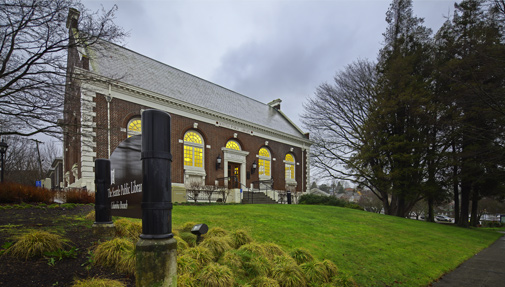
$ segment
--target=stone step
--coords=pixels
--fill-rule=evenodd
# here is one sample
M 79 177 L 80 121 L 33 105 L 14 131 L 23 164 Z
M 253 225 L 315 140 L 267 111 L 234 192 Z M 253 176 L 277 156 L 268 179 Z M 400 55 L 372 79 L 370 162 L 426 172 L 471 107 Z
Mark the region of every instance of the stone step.
M 252 204 L 276 204 L 277 202 L 261 192 L 250 192 L 247 191 L 243 192 L 243 203 Z

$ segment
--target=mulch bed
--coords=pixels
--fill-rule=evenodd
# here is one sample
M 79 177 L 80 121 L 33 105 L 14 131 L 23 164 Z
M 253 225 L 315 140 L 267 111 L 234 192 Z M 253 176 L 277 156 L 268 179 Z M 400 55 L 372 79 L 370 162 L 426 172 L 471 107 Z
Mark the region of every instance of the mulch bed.
M 83 279 L 95 277 L 113 279 L 121 281 L 128 286 L 135 286 L 135 277 L 122 274 L 117 274 L 114 270 L 106 268 L 89 265 L 89 251 L 98 244 L 100 238 L 92 233 L 92 221 L 82 219 L 87 214 L 95 208 L 90 205 L 79 205 L 73 208 L 64 208 L 32 207 L 26 208 L 0 209 L 0 246 L 7 242 L 13 242 L 12 233 L 20 233 L 27 228 L 54 231 L 69 240 L 69 247 L 77 247 L 77 258 L 66 258 L 56 262 L 53 267 L 49 264 L 47 258 L 38 258 L 23 260 L 4 255 L 0 257 L 0 286 L 71 286 L 75 279 Z

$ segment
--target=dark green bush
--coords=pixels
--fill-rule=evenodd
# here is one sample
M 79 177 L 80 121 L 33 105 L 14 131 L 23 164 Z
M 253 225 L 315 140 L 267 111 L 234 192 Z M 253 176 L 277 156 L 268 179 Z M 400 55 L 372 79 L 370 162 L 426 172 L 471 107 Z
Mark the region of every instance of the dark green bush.
M 348 204 L 346 201 L 336 198 L 337 197 L 319 195 L 313 194 L 305 194 L 301 196 L 299 200 L 299 204 L 316 205 L 326 205 L 344 207 Z

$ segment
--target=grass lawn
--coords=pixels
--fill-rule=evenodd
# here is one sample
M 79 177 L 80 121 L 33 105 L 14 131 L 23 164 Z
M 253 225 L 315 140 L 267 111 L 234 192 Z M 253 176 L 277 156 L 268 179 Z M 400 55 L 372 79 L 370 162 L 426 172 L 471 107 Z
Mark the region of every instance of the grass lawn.
M 273 242 L 282 246 L 289 250 L 296 247 L 306 247 L 318 260 L 329 259 L 336 263 L 340 270 L 351 275 L 360 286 L 390 286 L 394 285 L 415 286 L 425 286 L 445 273 L 455 268 L 461 263 L 492 243 L 502 235 L 494 231 L 474 229 L 468 229 L 395 217 L 338 207 L 305 205 L 234 205 L 188 206 L 176 205 L 172 211 L 174 229 L 186 222 L 205 223 L 211 228 L 218 226 L 228 230 L 246 229 L 254 239 L 261 242 Z

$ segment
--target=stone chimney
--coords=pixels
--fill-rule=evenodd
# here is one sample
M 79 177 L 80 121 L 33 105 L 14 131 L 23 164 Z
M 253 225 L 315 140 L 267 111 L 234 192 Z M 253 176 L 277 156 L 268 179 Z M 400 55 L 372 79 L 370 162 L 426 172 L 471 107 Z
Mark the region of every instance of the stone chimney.
M 277 110 L 280 110 L 280 105 L 282 101 L 281 99 L 276 99 L 268 103 L 269 106 Z
M 77 9 L 73 8 L 69 8 L 69 11 L 67 19 L 66 27 L 69 29 L 73 29 L 73 28 L 77 29 L 78 27 L 78 20 L 80 16 L 80 12 Z

